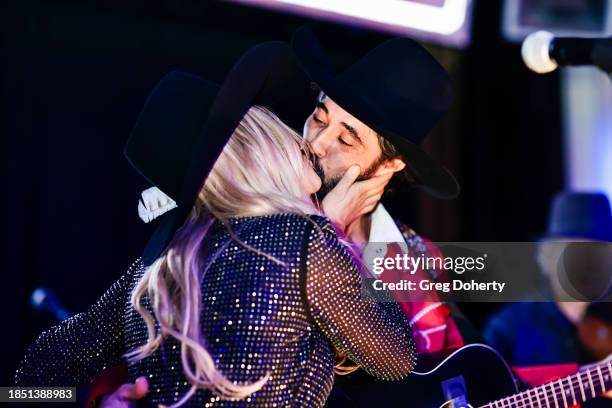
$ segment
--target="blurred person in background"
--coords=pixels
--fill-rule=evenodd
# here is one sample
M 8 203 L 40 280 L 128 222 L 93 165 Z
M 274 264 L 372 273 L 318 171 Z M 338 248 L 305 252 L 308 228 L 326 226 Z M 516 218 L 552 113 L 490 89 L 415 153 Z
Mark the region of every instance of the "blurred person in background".
M 549 286 L 549 290 L 554 302 L 518 302 L 507 305 L 490 317 L 483 334 L 487 342 L 502 354 L 511 365 L 518 367 L 524 379 L 532 383 L 540 383 L 575 372 L 578 364 L 591 363 L 606 358 L 612 351 L 612 311 L 608 301 L 612 271 L 612 215 L 607 197 L 601 193 L 564 192 L 557 195 L 552 202 L 547 234 L 538 244 L 537 262 Z M 589 300 L 603 299 L 603 302 L 589 302 Z M 538 378 L 537 382 L 529 379 Z

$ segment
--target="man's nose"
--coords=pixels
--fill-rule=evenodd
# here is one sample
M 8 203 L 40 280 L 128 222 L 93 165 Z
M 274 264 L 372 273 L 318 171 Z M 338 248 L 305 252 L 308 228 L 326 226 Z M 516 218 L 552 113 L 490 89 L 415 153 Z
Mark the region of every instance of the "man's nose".
M 328 129 L 324 129 L 319 132 L 309 141 L 309 145 L 310 151 L 318 157 L 324 157 L 326 154 L 331 142 L 332 138 L 330 137 L 331 133 Z

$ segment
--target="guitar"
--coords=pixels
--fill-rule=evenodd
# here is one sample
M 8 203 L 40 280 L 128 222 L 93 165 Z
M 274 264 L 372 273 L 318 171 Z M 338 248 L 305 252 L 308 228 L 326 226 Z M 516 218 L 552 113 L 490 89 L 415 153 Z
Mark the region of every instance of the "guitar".
M 456 408 L 567 408 L 573 405 L 591 400 L 612 389 L 612 361 L 606 361 L 588 366 L 578 373 L 543 385 L 519 392 L 519 383 L 505 360 L 491 347 L 481 344 L 470 344 L 457 350 L 431 369 L 425 372 L 418 367 L 405 379 L 398 381 L 387 381 L 375 379 L 361 370 L 337 380 L 326 405 L 328 407 L 373 407 Z M 612 401 L 605 399 L 597 399 L 593 406 L 612 406 Z

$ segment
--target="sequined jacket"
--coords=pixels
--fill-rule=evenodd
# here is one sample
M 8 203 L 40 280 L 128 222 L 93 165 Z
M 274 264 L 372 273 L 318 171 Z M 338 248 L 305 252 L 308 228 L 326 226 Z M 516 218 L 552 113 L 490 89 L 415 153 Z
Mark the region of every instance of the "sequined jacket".
M 230 219 L 231 230 L 245 243 L 282 261 L 282 265 L 245 247 L 232 238 L 225 227 L 216 222 L 201 247 L 206 264 L 211 263 L 202 280 L 201 325 L 206 344 L 220 371 L 234 382 L 254 381 L 270 372 L 269 380 L 261 390 L 240 401 L 228 401 L 217 398 L 208 390 L 198 390 L 185 406 L 203 407 L 278 406 L 321 407 L 329 394 L 334 380 L 335 346 L 372 375 L 387 380 L 399 379 L 407 375 L 415 365 L 415 347 L 407 319 L 395 303 L 377 303 L 361 299 L 359 271 L 328 220 L 317 216 L 305 217 L 292 214 L 278 214 L 266 216 Z M 128 302 L 131 291 L 144 272 L 144 266 L 138 260 L 98 301 L 87 310 L 42 333 L 28 349 L 16 373 L 16 384 L 22 386 L 75 386 L 90 382 L 99 372 L 122 361 L 124 353 L 145 342 L 147 338 L 146 324 Z M 143 375 L 148 376 L 150 391 L 138 406 L 151 407 L 178 401 L 190 387 L 183 374 L 180 357 L 180 344 L 168 337 L 152 355 L 128 367 L 128 378 L 130 382 Z M 143 303 L 150 308 L 146 295 Z

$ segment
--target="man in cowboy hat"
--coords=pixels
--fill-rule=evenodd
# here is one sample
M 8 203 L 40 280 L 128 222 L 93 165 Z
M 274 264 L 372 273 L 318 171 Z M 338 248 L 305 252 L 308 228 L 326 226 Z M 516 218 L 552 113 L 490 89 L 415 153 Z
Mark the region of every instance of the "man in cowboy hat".
M 403 38 L 392 39 L 377 47 L 340 74 L 334 73 L 318 41 L 308 29 L 300 29 L 295 33 L 292 44 L 297 63 L 303 74 L 320 89 L 315 108 L 304 124 L 304 136 L 314 157 L 317 169 L 324 184 L 319 194 L 325 213 L 346 232 L 348 238 L 367 252 L 367 242 L 405 243 L 404 249 L 388 245 L 396 251 L 408 251 L 413 254 L 437 252 L 434 247 L 403 225 L 396 223 L 379 201 L 392 175 L 400 173 L 413 186 L 439 198 L 448 199 L 456 197 L 459 192 L 459 186 L 452 174 L 423 151 L 418 145 L 450 106 L 452 87 L 447 73 L 425 49 L 414 41 Z M 404 302 L 403 307 L 410 318 L 420 352 L 433 352 L 462 345 L 463 341 L 448 307 L 441 302 Z M 143 396 L 146 391 L 146 383 L 123 384 L 107 398 L 102 406 L 119 407 Z M 162 204 L 156 197 L 144 203 L 145 211 L 154 212 Z M 439 272 L 428 270 L 419 273 L 436 277 Z
M 315 164 L 324 185 L 318 196 L 323 196 L 322 205 L 325 213 L 343 229 L 349 239 L 363 249 L 366 266 L 370 249 L 369 243 L 386 244 L 386 256 L 393 256 L 399 252 L 407 252 L 411 255 L 441 256 L 436 248 L 404 225 L 395 221 L 379 201 L 389 180 L 396 174 L 408 184 L 438 198 L 449 199 L 458 196 L 459 185 L 451 173 L 422 150 L 419 145 L 450 106 L 452 95 L 452 84 L 446 71 L 420 44 L 407 38 L 395 38 L 382 43 L 341 73 L 334 72 L 316 37 L 308 30 L 303 28 L 296 31 L 292 43 L 297 62 L 310 81 L 314 82 L 320 90 L 314 110 L 304 124 L 304 136 L 315 158 Z M 411 318 L 419 352 L 435 352 L 463 345 L 463 340 L 447 306 L 431 295 L 426 301 L 411 301 L 402 303 L 405 312 Z M 423 278 L 438 279 L 440 271 L 433 270 L 419 271 Z
M 421 45 L 411 39 L 395 38 L 378 46 L 341 73 L 334 72 L 316 37 L 308 29 L 300 29 L 294 34 L 292 45 L 299 66 L 309 79 L 320 89 L 315 108 L 305 122 L 303 134 L 314 156 L 315 166 L 324 184 L 319 194 L 325 214 L 344 230 L 348 238 L 364 251 L 364 263 L 368 265 L 368 255 L 386 242 L 384 256 L 391 257 L 403 252 L 411 255 L 440 256 L 439 251 L 409 228 L 394 220 L 379 201 L 390 179 L 395 175 L 411 186 L 420 189 L 437 198 L 450 199 L 459 195 L 459 185 L 451 173 L 422 150 L 419 144 L 451 105 L 452 84 L 445 70 Z M 463 345 L 463 339 L 449 308 L 433 294 L 421 302 L 403 298 L 402 307 L 410 319 L 419 353 L 433 353 Z M 352 375 L 341 379 L 332 392 L 328 404 L 339 407 L 350 403 L 350 391 L 342 391 L 342 382 L 359 381 L 360 386 L 367 386 L 368 380 L 364 375 Z M 437 279 L 441 272 L 435 270 L 418 270 L 422 278 Z

